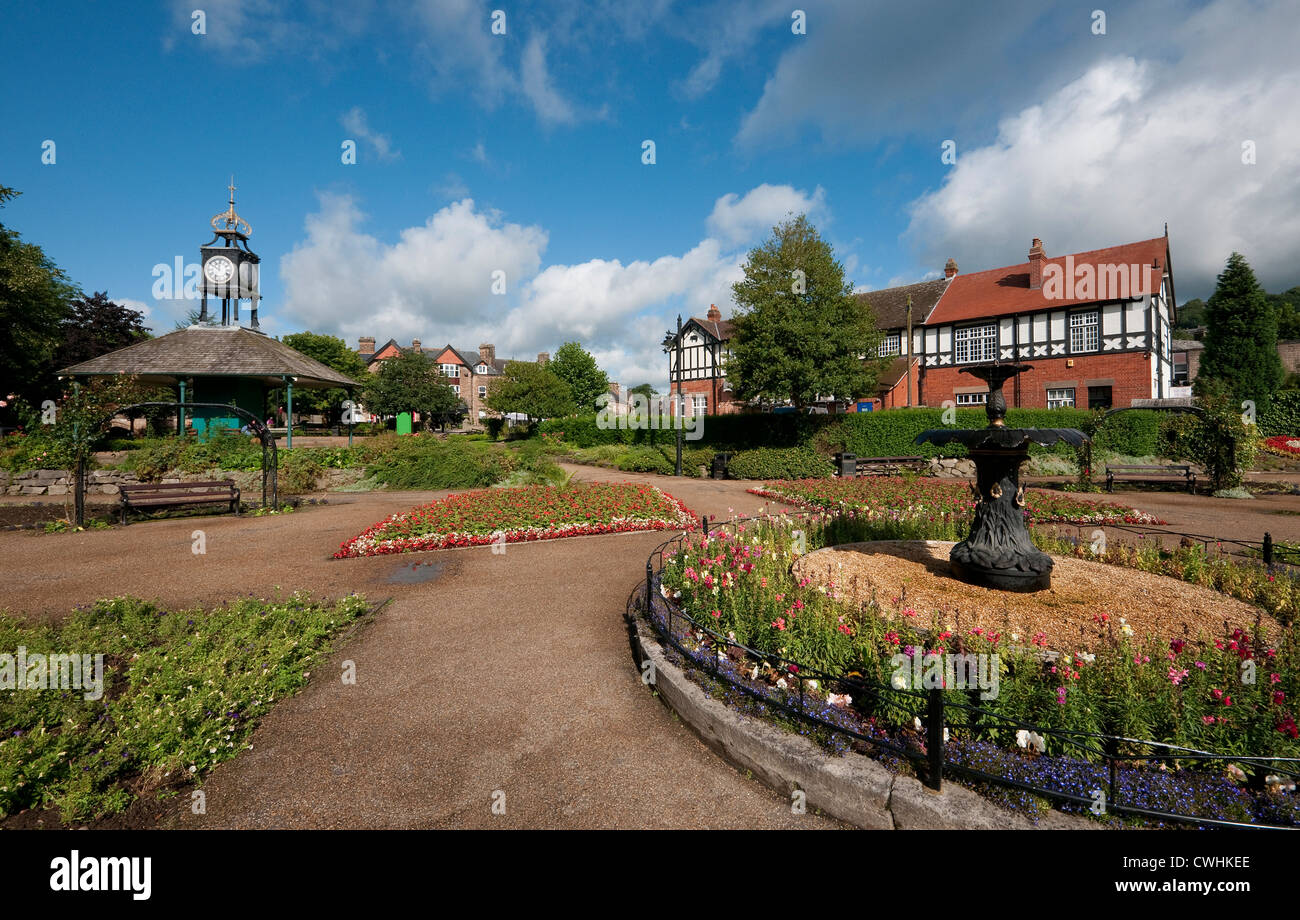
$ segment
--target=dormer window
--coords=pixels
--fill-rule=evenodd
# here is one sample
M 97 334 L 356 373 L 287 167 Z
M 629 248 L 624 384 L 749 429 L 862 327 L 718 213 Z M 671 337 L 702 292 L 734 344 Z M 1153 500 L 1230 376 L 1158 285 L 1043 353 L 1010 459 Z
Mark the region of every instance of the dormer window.
M 482 374 L 487 373 L 488 369 L 486 364 L 480 364 L 477 368 L 477 373 Z

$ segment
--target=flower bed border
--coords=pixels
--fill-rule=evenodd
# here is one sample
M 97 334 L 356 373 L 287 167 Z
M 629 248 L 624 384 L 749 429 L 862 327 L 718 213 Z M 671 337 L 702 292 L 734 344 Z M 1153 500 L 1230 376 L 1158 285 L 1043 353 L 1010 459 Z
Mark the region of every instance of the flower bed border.
M 563 523 L 524 527 L 487 534 L 452 532 L 376 542 L 361 551 L 356 548 L 384 528 L 411 513 L 414 509 L 395 513 L 341 544 L 332 558 L 341 559 L 499 544 L 503 533 L 505 543 L 533 542 L 571 537 L 671 530 L 692 531 L 698 527 L 697 517 L 681 500 L 656 486 L 648 486 L 676 509 L 676 519 L 615 518 L 608 522 L 593 523 L 585 522 Z M 493 490 L 483 489 L 454 493 L 460 495 Z

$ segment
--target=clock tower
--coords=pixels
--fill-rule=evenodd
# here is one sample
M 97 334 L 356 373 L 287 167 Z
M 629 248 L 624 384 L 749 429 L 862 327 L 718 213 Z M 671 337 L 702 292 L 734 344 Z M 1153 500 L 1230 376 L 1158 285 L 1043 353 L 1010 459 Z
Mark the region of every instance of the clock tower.
M 202 271 L 200 281 L 201 308 L 199 323 L 208 324 L 208 297 L 220 299 L 222 303 L 221 326 L 240 326 L 240 300 L 251 300 L 251 320 L 249 328 L 258 332 L 259 273 L 260 258 L 247 247 L 252 227 L 235 213 L 233 176 L 229 188 L 230 195 L 228 210 L 212 217 L 210 223 L 214 233 L 212 240 L 200 248 Z

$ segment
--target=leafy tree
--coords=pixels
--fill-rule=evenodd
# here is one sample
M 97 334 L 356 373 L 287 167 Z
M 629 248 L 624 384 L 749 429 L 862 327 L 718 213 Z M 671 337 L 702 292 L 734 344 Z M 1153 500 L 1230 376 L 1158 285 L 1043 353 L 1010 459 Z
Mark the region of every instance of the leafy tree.
M 555 351 L 547 366 L 552 373 L 569 386 L 577 411 L 593 411 L 597 409 L 597 399 L 608 391 L 610 382 L 605 372 L 599 368 L 594 358 L 577 342 L 566 342 Z
M 493 379 L 488 386 L 486 405 L 492 410 L 506 414 L 523 414 L 532 424 L 533 420 L 571 415 L 575 410 L 572 392 L 569 386 L 547 367 L 532 362 L 512 361 L 507 363 L 501 375 Z
M 62 341 L 55 351 L 53 365 L 56 369 L 73 365 L 151 338 L 143 323 L 144 314 L 109 300 L 106 292 L 96 292 L 91 297 L 79 296 L 70 303 L 70 311 L 61 324 Z
M 27 396 L 37 402 L 55 395 L 41 390 L 49 385 L 47 371 L 61 340 L 62 325 L 70 310 L 70 302 L 81 292 L 38 246 L 23 242 L 20 235 L 0 223 L 0 329 L 0 399 L 12 394 Z M 0 207 L 20 193 L 8 187 L 0 185 Z
M 1200 362 L 1196 383 L 1198 395 L 1204 394 L 1211 381 L 1221 380 L 1236 398 L 1253 400 L 1261 410 L 1265 406 L 1282 381 L 1284 374 L 1277 350 L 1277 317 L 1244 257 L 1234 251 L 1219 277 L 1215 291 L 1207 303 L 1205 346 Z
M 363 360 L 339 337 L 307 332 L 284 335 L 281 341 L 295 350 L 360 383 L 368 383 L 371 377 Z M 295 408 L 308 412 L 338 412 L 342 401 L 348 398 L 347 391 L 340 387 L 327 389 L 295 391 Z M 284 402 L 283 389 L 271 393 L 272 404 L 279 405 Z
M 1180 304 L 1177 310 L 1177 318 L 1173 328 L 1186 329 L 1193 329 L 1204 325 L 1206 304 L 1203 300 L 1196 298 Z
M 1283 293 L 1266 295 L 1267 299 L 1276 311 L 1278 326 L 1277 336 L 1279 341 L 1300 339 L 1300 286 L 1296 286 Z
M 628 395 L 641 394 L 649 401 L 658 395 L 658 391 L 648 382 L 629 388 Z
M 383 361 L 377 373 L 370 375 L 362 390 L 362 401 L 370 411 L 382 416 L 394 416 L 404 412 L 420 412 L 427 424 L 431 419 L 451 418 L 457 404 L 462 405 L 450 387 L 441 382 L 442 378 L 424 355 L 412 352 L 404 352 L 398 357 Z
M 862 360 L 864 355 L 876 353 L 878 338 L 871 315 L 852 298 L 852 283 L 844 280 L 843 267 L 803 214 L 775 226 L 771 238 L 748 254 L 743 280 L 733 285 L 733 297 L 741 312 L 732 318 L 736 325 L 727 372 L 740 399 L 788 400 L 801 409 L 819 396 L 847 399 L 873 391 L 879 362 Z

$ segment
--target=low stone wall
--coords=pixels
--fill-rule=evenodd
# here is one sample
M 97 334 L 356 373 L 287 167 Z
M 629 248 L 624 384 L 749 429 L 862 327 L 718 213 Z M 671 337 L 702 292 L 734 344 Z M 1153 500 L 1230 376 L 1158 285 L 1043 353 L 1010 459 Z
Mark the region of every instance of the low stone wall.
M 929 473 L 940 478 L 959 479 L 972 479 L 975 475 L 975 469 L 973 461 L 967 458 L 931 458 L 929 462 Z
M 72 474 L 66 470 L 33 470 L 17 473 L 0 471 L 0 487 L 6 495 L 40 495 L 59 496 L 71 494 L 76 486 Z M 184 473 L 173 469 L 163 476 L 160 482 L 169 483 L 230 479 L 236 483 L 244 498 L 260 497 L 261 471 L 225 471 L 219 470 L 196 473 Z M 87 495 L 117 495 L 124 484 L 136 484 L 142 482 L 136 473 L 117 470 L 92 470 L 87 473 L 86 490 Z M 364 470 L 348 469 L 328 469 L 318 478 L 314 491 L 327 491 L 355 483 L 364 476 Z

